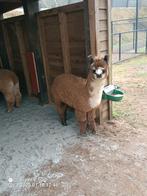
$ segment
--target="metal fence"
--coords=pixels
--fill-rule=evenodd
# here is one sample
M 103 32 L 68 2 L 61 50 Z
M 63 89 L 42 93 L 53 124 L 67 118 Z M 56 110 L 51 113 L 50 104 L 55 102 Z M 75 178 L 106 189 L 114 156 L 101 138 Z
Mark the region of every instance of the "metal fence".
M 143 17 L 145 18 L 138 18 L 138 28 L 136 28 L 136 19 L 129 19 L 113 21 L 111 22 L 112 34 L 112 45 L 113 63 L 119 62 L 119 61 L 127 59 L 133 57 L 137 55 L 146 53 L 147 55 L 147 17 Z M 119 27 L 120 25 L 124 25 L 124 30 L 126 26 L 126 29 L 128 29 L 122 32 L 121 32 Z
M 112 0 L 112 7 L 136 7 L 136 0 Z M 139 0 L 139 7 L 141 7 L 143 3 L 145 4 L 146 3 L 145 0 Z

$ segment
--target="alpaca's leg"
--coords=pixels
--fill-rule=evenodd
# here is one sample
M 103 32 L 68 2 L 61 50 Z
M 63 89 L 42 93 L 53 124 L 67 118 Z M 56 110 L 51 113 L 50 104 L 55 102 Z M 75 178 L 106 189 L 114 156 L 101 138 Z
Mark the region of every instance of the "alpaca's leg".
M 92 131 L 93 132 L 95 133 L 96 131 L 96 121 L 95 123 L 96 114 L 95 110 L 96 109 L 92 110 L 91 111 L 87 113 L 88 123 L 89 127 Z
M 7 103 L 7 108 L 8 112 L 10 112 L 14 109 L 13 108 L 15 101 L 15 97 L 13 93 L 8 93 L 4 95 Z
M 19 83 L 17 83 L 14 88 L 15 97 L 16 107 L 19 107 L 21 103 L 21 96 L 22 98 L 19 87 Z
M 87 126 L 86 113 L 79 111 L 75 110 L 77 120 L 78 120 L 80 127 L 80 133 L 81 135 L 85 133 L 86 131 Z
M 57 110 L 59 114 L 61 121 L 62 125 L 67 126 L 66 119 L 66 113 L 67 105 L 63 103 L 59 102 L 61 103 L 57 102 L 59 103 L 56 103 Z

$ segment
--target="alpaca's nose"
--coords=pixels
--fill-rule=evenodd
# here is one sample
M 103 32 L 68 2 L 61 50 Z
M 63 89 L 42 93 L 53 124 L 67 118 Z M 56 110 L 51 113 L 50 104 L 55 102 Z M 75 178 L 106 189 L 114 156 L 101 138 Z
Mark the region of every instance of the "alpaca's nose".
M 96 74 L 98 75 L 102 75 L 103 74 L 103 70 L 99 68 L 96 70 Z

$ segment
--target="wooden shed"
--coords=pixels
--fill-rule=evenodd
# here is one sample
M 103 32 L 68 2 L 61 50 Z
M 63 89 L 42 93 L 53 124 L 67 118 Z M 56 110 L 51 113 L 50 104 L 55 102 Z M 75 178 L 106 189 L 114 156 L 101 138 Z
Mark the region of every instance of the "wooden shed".
M 1 40 L 0 49 L 5 48 L 5 56 L 8 58 L 4 58 L 4 53 L 0 53 L 3 64 L 5 64 L 4 59 L 8 59 L 9 64 L 9 68 L 15 71 L 21 79 L 22 83 L 22 88 L 25 88 L 30 97 L 34 92 L 39 93 L 40 97 L 44 100 L 45 92 L 47 93 L 49 102 L 51 102 L 51 98 L 50 87 L 54 78 L 61 73 L 72 73 L 79 76 L 85 77 L 87 76 L 88 66 L 87 57 L 90 53 L 94 56 L 98 54 L 102 56 L 109 54 L 109 77 L 107 81 L 107 84 L 111 83 L 111 56 L 110 15 L 110 0 L 85 0 L 77 3 L 42 11 L 28 9 L 29 1 L 23 1 L 23 3 L 25 14 L 24 16 L 1 20 L 0 27 L 0 32 L 3 36 Z M 97 113 L 98 119 L 100 123 L 111 118 L 111 103 L 107 101 L 102 101 L 101 107 Z

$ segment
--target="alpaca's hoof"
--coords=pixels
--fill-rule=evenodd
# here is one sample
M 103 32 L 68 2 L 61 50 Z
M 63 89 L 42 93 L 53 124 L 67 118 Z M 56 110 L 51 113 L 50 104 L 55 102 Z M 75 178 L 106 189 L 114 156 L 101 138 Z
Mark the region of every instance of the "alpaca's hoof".
M 14 106 L 17 108 L 18 108 L 21 106 L 19 105 Z
M 96 135 L 94 134 L 96 134 L 96 130 L 92 130 L 92 134 Z
M 66 121 L 62 121 L 61 123 L 63 126 L 67 126 L 67 125 Z
M 8 113 L 12 112 L 12 109 L 8 109 L 7 111 Z
M 85 132 L 81 133 L 80 131 L 80 136 L 85 137 L 87 136 L 87 133 Z
M 86 136 L 87 135 L 86 130 L 80 130 L 80 135 L 82 136 Z

